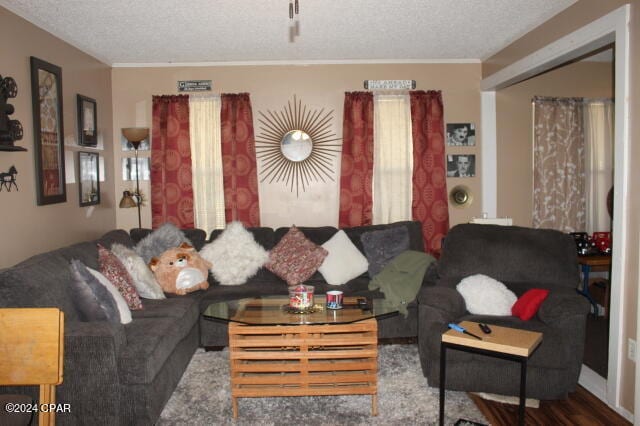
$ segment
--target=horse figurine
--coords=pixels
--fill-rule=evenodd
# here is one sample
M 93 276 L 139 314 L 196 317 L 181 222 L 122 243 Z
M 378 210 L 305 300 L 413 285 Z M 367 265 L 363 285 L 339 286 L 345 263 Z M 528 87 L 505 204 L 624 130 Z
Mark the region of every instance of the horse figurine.
M 17 170 L 15 166 L 11 166 L 7 172 L 0 173 L 0 193 L 4 186 L 8 192 L 11 192 L 11 187 L 14 186 L 16 190 L 19 190 L 16 181 Z

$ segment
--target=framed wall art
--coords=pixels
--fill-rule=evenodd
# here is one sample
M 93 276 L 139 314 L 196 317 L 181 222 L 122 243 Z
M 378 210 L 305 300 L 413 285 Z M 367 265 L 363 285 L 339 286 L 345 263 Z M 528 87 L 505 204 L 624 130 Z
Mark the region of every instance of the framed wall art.
M 97 146 L 97 105 L 95 100 L 91 98 L 78 94 L 77 97 L 77 108 L 78 130 L 78 141 L 79 145 L 93 147 Z
M 32 56 L 30 59 L 31 69 L 32 103 L 33 113 L 37 205 L 43 205 L 66 202 L 66 185 L 65 176 L 63 132 L 63 120 L 62 77 L 61 68 Z
M 476 172 L 475 167 L 475 154 L 461 154 L 459 155 L 447 155 L 447 177 L 475 177 Z
M 79 196 L 80 206 L 86 206 L 100 204 L 99 168 L 99 157 L 98 153 L 86 152 L 79 151 L 78 156 Z
M 447 146 L 475 146 L 475 123 L 446 123 L 447 141 Z

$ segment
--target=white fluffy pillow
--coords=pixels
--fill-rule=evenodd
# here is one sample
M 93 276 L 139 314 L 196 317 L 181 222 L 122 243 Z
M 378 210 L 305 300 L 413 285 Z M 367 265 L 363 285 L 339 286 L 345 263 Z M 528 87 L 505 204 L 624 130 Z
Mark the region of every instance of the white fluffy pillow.
M 213 265 L 210 270 L 215 279 L 222 285 L 242 285 L 259 270 L 269 260 L 269 254 L 260 244 L 256 242 L 252 234 L 243 227 L 242 222 L 230 222 L 224 231 L 212 242 L 204 246 L 198 254 Z
M 122 324 L 127 324 L 132 321 L 132 317 L 130 309 L 124 297 L 120 294 L 118 290 L 102 273 L 91 268 L 87 267 L 87 269 L 97 280 L 101 284 L 107 289 L 113 298 L 115 302 L 120 315 L 120 319 Z
M 341 285 L 362 274 L 367 271 L 369 265 L 367 259 L 357 248 L 351 241 L 343 230 L 339 230 L 336 234 L 321 246 L 329 252 L 318 270 L 323 276 L 326 282 L 331 285 Z
M 511 308 L 517 299 L 516 295 L 502 283 L 490 277 L 481 274 L 477 274 L 465 278 L 457 285 L 457 289 L 464 299 L 467 309 L 471 314 L 484 315 L 511 316 Z
M 137 254 L 134 250 L 118 243 L 114 243 L 111 247 L 112 252 L 123 264 L 131 276 L 137 291 L 141 297 L 149 299 L 164 299 L 165 297 L 162 289 L 157 282 L 153 273 L 149 267 L 145 263 L 141 256 Z

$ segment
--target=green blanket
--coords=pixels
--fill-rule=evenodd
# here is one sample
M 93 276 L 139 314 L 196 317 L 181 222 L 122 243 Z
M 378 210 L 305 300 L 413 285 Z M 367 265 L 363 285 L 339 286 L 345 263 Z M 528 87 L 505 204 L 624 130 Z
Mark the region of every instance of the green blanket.
M 428 267 L 435 259 L 430 255 L 423 252 L 408 250 L 395 257 L 386 265 L 382 271 L 373 277 L 369 284 L 368 288 L 371 290 L 379 289 L 385 295 L 385 299 L 398 309 L 399 312 L 406 316 L 408 315 L 407 305 L 416 298 L 421 286 L 424 275 Z

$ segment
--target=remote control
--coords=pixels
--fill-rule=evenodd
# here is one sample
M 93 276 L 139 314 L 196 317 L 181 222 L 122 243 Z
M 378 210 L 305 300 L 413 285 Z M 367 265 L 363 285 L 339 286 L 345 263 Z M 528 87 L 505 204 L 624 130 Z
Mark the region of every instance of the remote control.
M 481 323 L 479 323 L 479 327 L 485 334 L 489 334 L 491 333 L 491 329 L 490 328 L 487 324 Z

